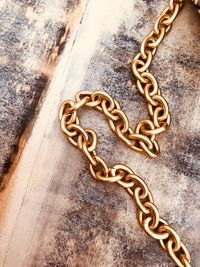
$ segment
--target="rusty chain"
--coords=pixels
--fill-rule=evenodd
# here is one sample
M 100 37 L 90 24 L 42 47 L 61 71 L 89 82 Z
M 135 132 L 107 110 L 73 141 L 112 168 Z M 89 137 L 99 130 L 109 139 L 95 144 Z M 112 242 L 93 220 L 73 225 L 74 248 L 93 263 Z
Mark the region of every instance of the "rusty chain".
M 121 164 L 116 165 L 110 168 L 101 157 L 97 155 L 96 149 L 98 141 L 97 135 L 95 131 L 91 129 L 84 129 L 80 124 L 78 115 L 78 111 L 82 106 L 93 108 L 102 113 L 107 117 L 110 128 L 128 147 L 135 151 L 144 152 L 151 157 L 156 157 L 160 151 L 159 146 L 156 140 L 156 136 L 170 127 L 170 115 L 168 105 L 166 101 L 162 95 L 155 77 L 150 73 L 148 69 L 156 52 L 158 46 L 164 37 L 169 31 L 183 4 L 184 0 L 170 0 L 169 5 L 156 20 L 153 31 L 143 40 L 139 54 L 133 59 L 132 66 L 132 70 L 137 82 L 137 88 L 147 101 L 147 107 L 150 119 L 141 120 L 134 129 L 130 126 L 129 121 L 126 115 L 122 110 L 118 102 L 111 97 L 108 93 L 100 91 L 90 92 L 92 91 L 81 91 L 76 96 L 76 101 L 67 100 L 62 103 L 59 113 L 59 118 L 61 122 L 61 128 L 70 142 L 81 150 L 89 160 L 89 168 L 92 175 L 96 180 L 104 181 L 118 184 L 127 190 L 128 193 L 134 198 L 137 208 L 137 214 L 139 222 L 147 234 L 159 241 L 161 246 L 171 257 L 177 266 L 184 267 L 190 267 L 190 254 L 177 233 L 165 220 L 160 217 L 159 212 L 154 203 L 152 195 L 145 182 L 128 167 Z

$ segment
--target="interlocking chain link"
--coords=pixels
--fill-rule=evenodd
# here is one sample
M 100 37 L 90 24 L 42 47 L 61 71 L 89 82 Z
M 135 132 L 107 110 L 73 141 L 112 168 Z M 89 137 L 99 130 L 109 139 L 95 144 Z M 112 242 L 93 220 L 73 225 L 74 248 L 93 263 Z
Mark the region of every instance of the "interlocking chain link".
M 166 34 L 171 28 L 173 22 L 183 4 L 183 0 L 170 0 L 169 6 L 165 9 L 156 21 L 153 31 L 146 37 L 142 43 L 140 52 L 134 59 L 132 63 L 132 69 L 137 81 L 137 87 L 139 91 L 145 98 L 147 102 L 147 108 L 151 119 L 141 120 L 134 129 L 130 126 L 129 121 L 126 115 L 122 110 L 118 102 L 105 92 L 99 91 L 92 92 L 90 91 L 82 91 L 77 94 L 75 101 L 66 100 L 62 104 L 59 113 L 59 118 L 61 122 L 61 128 L 71 143 L 82 151 L 89 160 L 89 169 L 93 177 L 97 180 L 113 183 L 117 183 L 125 189 L 136 202 L 138 219 L 140 224 L 148 235 L 159 241 L 161 246 L 171 257 L 177 266 L 184 267 L 191 267 L 189 252 L 177 233 L 165 220 L 160 217 L 159 212 L 154 203 L 153 197 L 145 182 L 128 167 L 122 164 L 119 164 L 112 167 L 108 167 L 104 160 L 98 155 L 96 151 L 98 140 L 96 132 L 91 129 L 84 129 L 80 124 L 78 115 L 78 111 L 82 106 L 93 108 L 102 113 L 107 117 L 108 123 L 112 131 L 130 148 L 135 151 L 144 152 L 151 157 L 157 156 L 160 152 L 158 144 L 155 137 L 170 127 L 170 115 L 168 105 L 166 101 L 162 95 L 155 78 L 148 69 L 156 52 L 158 46 Z
M 141 45 L 140 51 L 133 60 L 132 65 L 132 70 L 136 80 L 137 87 L 141 95 L 146 99 L 148 112 L 150 116 L 150 120 L 146 120 L 140 121 L 139 125 L 141 125 L 140 129 L 140 133 L 148 138 L 152 144 L 153 150 L 150 155 L 149 150 L 145 149 L 145 151 L 151 156 L 157 156 L 160 150 L 158 145 L 155 139 L 155 136 L 163 132 L 169 128 L 170 124 L 170 114 L 167 102 L 163 96 L 156 80 L 153 74 L 149 72 L 149 67 L 151 63 L 159 45 L 165 36 L 169 31 L 183 4 L 183 0 L 171 0 L 168 7 L 164 9 L 164 10 L 155 22 L 153 30 L 145 37 Z M 157 147 L 155 148 L 155 143 Z

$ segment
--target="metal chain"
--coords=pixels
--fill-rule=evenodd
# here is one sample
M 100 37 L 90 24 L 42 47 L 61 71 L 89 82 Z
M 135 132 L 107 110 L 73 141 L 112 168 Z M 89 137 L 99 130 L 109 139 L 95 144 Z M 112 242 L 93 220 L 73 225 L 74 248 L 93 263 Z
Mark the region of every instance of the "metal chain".
M 109 94 L 101 91 L 81 91 L 76 96 L 76 101 L 67 100 L 62 103 L 59 113 L 59 118 L 61 122 L 61 128 L 70 142 L 81 150 L 89 160 L 89 168 L 92 175 L 96 180 L 104 181 L 118 184 L 127 190 L 127 191 L 134 199 L 136 203 L 138 219 L 140 224 L 148 235 L 159 241 L 161 246 L 171 257 L 177 266 L 184 267 L 191 267 L 189 252 L 177 233 L 165 220 L 160 217 L 159 212 L 154 203 L 152 195 L 145 182 L 128 167 L 121 164 L 116 165 L 110 168 L 101 157 L 97 155 L 96 149 L 98 141 L 97 135 L 95 131 L 91 129 L 84 129 L 80 124 L 78 115 L 78 111 L 82 106 L 91 107 L 102 113 L 107 117 L 110 128 L 128 147 L 135 151 L 144 152 L 151 157 L 157 156 L 160 152 L 158 144 L 155 137 L 170 127 L 170 115 L 168 105 L 166 101 L 162 95 L 155 77 L 150 73 L 148 69 L 156 52 L 158 46 L 166 34 L 171 28 L 172 24 L 179 12 L 184 0 L 170 0 L 169 5 L 156 20 L 153 31 L 143 40 L 139 54 L 133 59 L 132 66 L 133 73 L 137 80 L 137 87 L 139 91 L 145 98 L 147 102 L 147 108 L 151 119 L 141 120 L 135 128 L 131 128 L 129 121 L 126 115 L 122 110 L 118 102 L 112 98 Z

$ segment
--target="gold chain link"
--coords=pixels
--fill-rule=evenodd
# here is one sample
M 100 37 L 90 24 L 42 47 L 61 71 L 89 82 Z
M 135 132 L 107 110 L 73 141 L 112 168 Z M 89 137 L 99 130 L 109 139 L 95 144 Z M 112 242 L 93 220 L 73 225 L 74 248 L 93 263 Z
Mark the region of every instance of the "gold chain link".
M 118 102 L 105 92 L 99 91 L 92 92 L 90 91 L 81 91 L 76 96 L 76 101 L 64 101 L 61 106 L 59 113 L 59 118 L 61 122 L 61 128 L 71 143 L 83 151 L 89 161 L 89 168 L 93 177 L 97 180 L 116 183 L 125 188 L 135 201 L 137 208 L 137 214 L 139 222 L 148 235 L 159 241 L 161 246 L 171 257 L 177 266 L 184 267 L 190 267 L 190 254 L 177 233 L 165 220 L 160 217 L 159 212 L 154 203 L 152 195 L 145 182 L 128 167 L 121 164 L 116 165 L 110 168 L 98 154 L 97 156 L 96 149 L 98 141 L 96 132 L 91 129 L 81 128 L 77 112 L 82 106 L 91 107 L 102 113 L 107 117 L 110 128 L 128 147 L 135 151 L 144 152 L 151 157 L 156 157 L 160 152 L 159 146 L 156 140 L 156 136 L 170 127 L 170 115 L 168 105 L 166 101 L 162 95 L 155 77 L 150 73 L 148 69 L 156 52 L 158 46 L 164 37 L 169 31 L 183 4 L 184 0 L 170 0 L 169 5 L 156 20 L 153 31 L 143 40 L 140 51 L 137 56 L 133 59 L 132 66 L 132 70 L 137 82 L 137 87 L 139 91 L 146 99 L 150 119 L 141 120 L 134 129 L 130 126 L 129 121 L 126 115 L 122 110 Z

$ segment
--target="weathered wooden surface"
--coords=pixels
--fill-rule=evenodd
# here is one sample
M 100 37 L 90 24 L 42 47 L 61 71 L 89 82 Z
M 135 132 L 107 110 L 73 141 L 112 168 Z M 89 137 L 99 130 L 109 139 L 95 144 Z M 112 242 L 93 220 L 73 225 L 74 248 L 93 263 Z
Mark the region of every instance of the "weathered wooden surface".
M 151 29 L 153 20 L 165 6 L 167 1 L 116 0 L 114 6 L 112 1 L 102 0 L 89 1 L 72 48 L 67 45 L 62 56 L 31 136 L 9 186 L 1 195 L 0 261 L 2 266 L 10 267 L 33 266 L 99 266 L 170 267 L 174 265 L 158 244 L 145 234 L 139 226 L 135 216 L 135 205 L 127 194 L 116 185 L 94 182 L 89 173 L 87 163 L 80 152 L 68 143 L 59 128 L 57 113 L 61 100 L 73 98 L 76 92 L 82 89 L 101 89 L 108 92 L 119 101 L 134 126 L 138 120 L 147 116 L 144 100 L 138 93 L 130 69 L 129 61 L 138 51 L 141 40 Z M 173 120 L 171 130 L 160 137 L 162 154 L 158 159 L 151 159 L 128 150 L 111 132 L 102 116 L 94 111 L 86 111 L 81 114 L 83 125 L 96 128 L 100 138 L 99 152 L 110 165 L 120 162 L 128 165 L 147 182 L 152 191 L 162 216 L 175 227 L 188 246 L 191 253 L 193 267 L 200 267 L 200 194 L 200 165 L 199 144 L 200 124 L 199 120 L 200 104 L 199 80 L 200 66 L 200 47 L 195 44 L 200 43 L 199 28 L 199 16 L 191 4 L 187 3 L 172 30 L 160 47 L 151 70 L 158 76 L 160 86 L 170 105 Z
M 80 20 L 83 9 L 84 1 L 74 0 L 48 1 L 49 0 L 39 1 L 17 1 L 13 0 L 9 1 L 5 0 L 0 2 L 0 10 L 1 14 L 0 19 L 1 28 L 0 39 L 0 89 L 1 93 L 0 110 L 0 188 L 4 186 L 7 180 L 8 173 L 18 152 L 18 158 L 23 145 L 27 138 L 29 130 L 27 127 L 34 116 L 41 95 L 45 95 L 44 89 L 48 86 L 57 57 L 61 52 L 66 42 L 73 31 L 75 23 Z

